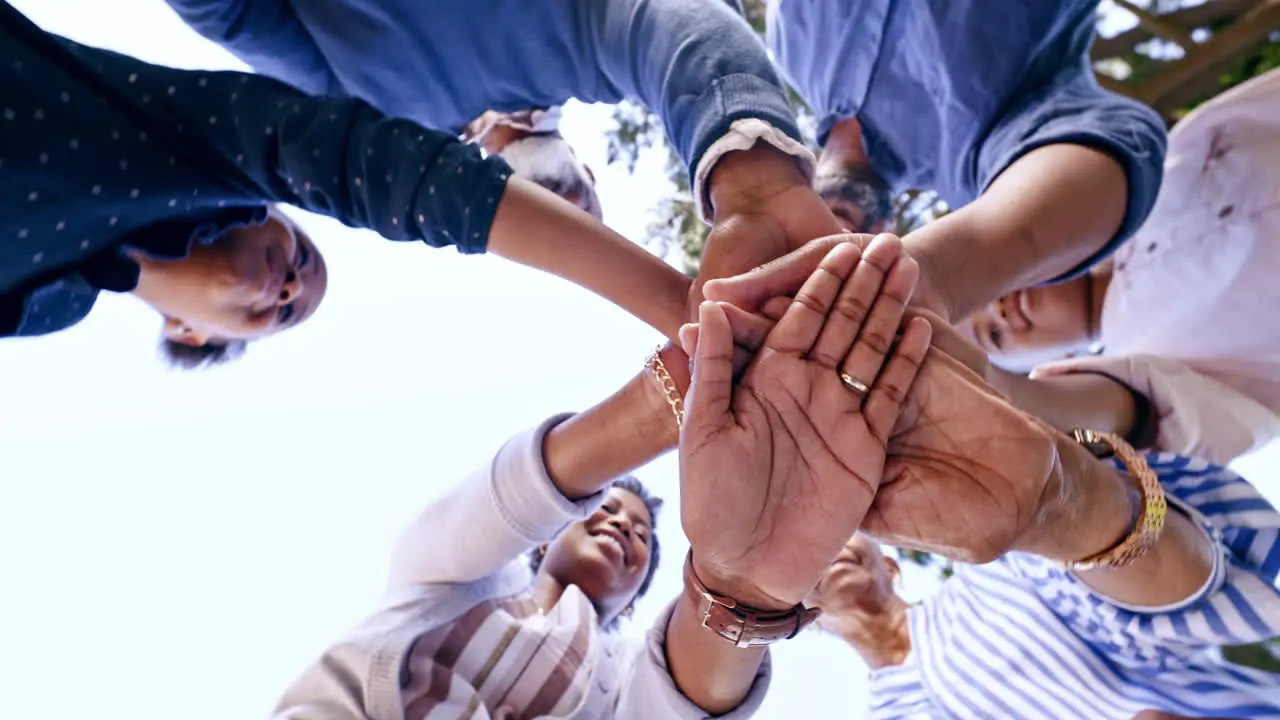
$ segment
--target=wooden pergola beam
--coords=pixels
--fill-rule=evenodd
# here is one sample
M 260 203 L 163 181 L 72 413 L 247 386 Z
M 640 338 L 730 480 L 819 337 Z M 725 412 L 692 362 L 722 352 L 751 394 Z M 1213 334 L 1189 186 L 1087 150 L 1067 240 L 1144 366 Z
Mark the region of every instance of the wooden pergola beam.
M 1178 86 L 1164 96 L 1154 108 L 1164 116 L 1170 116 L 1178 110 L 1192 103 L 1215 95 L 1222 90 L 1220 76 L 1229 71 L 1239 62 L 1255 53 L 1267 40 L 1247 45 L 1241 46 L 1226 60 L 1209 67 L 1189 81 Z
M 1189 50 L 1195 43 L 1191 36 L 1190 30 L 1173 22 L 1166 16 L 1158 15 L 1138 6 L 1130 0 L 1111 0 L 1115 5 L 1128 11 L 1138 19 L 1140 26 L 1144 27 L 1155 35 L 1177 44 L 1185 50 Z
M 1206 26 L 1228 18 L 1234 18 L 1244 13 L 1257 4 L 1257 0 L 1209 0 L 1201 4 L 1160 15 L 1163 22 L 1180 28 L 1189 33 L 1197 28 Z M 1141 24 L 1110 38 L 1097 38 L 1091 50 L 1092 59 L 1099 60 L 1121 56 L 1131 52 L 1135 46 L 1155 36 L 1150 28 Z
M 1280 25 L 1280 0 L 1260 0 L 1230 26 L 1216 33 L 1205 42 L 1186 49 L 1186 53 L 1183 58 L 1170 64 L 1166 69 L 1143 84 L 1129 87 L 1127 94 L 1136 99 L 1154 107 L 1179 86 L 1189 82 L 1209 68 L 1227 61 L 1240 52 L 1240 48 L 1250 46 L 1263 40 Z

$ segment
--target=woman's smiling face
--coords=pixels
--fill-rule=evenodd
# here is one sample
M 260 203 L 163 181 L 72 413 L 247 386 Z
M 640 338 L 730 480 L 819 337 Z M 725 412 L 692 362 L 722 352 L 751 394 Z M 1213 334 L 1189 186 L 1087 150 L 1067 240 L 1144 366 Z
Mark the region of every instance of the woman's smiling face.
M 1094 340 L 1091 313 L 1091 287 L 1089 277 L 1082 276 L 1059 284 L 1033 287 L 1005 295 L 960 323 L 957 327 L 968 332 L 993 360 L 1015 361 L 1031 355 L 1041 358 L 1047 355 L 1061 357 L 1086 347 Z

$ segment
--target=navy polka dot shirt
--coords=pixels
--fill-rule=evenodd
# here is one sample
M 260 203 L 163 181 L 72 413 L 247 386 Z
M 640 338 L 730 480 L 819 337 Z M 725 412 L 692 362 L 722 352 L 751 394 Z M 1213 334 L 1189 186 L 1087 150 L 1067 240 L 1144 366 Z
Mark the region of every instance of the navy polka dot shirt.
M 359 100 L 308 97 L 272 79 L 242 73 L 187 71 L 161 67 L 47 34 L 7 4 L 0 2 L 0 336 L 39 335 L 70 327 L 88 314 L 99 290 L 126 292 L 135 288 L 139 268 L 122 251 L 132 248 L 158 257 L 183 258 L 193 242 L 209 242 L 233 225 L 263 222 L 268 203 L 286 203 L 332 217 L 351 227 L 371 229 L 392 240 L 421 240 L 434 247 L 454 246 L 463 253 L 484 253 L 493 217 L 511 171 L 500 158 L 482 158 L 478 150 L 445 133 L 426 130 L 409 121 L 387 118 Z

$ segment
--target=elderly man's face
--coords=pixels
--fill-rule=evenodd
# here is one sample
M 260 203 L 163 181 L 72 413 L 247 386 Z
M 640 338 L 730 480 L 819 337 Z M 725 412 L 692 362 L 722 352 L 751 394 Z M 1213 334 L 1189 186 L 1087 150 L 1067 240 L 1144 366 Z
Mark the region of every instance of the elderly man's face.
M 835 166 L 825 165 L 820 167 L 814 181 L 814 189 L 822 197 L 845 230 L 854 233 L 877 233 L 885 231 L 888 227 L 892 213 L 892 194 L 886 183 L 868 166 Z
M 512 139 L 497 152 L 511 167 L 517 175 L 540 185 L 594 216 L 602 220 L 602 210 L 594 188 L 595 179 L 589 168 L 577 158 L 570 144 L 557 133 L 523 135 Z
M 819 606 L 827 615 L 840 616 L 853 609 L 871 613 L 884 607 L 895 594 L 894 583 L 900 571 L 897 562 L 883 554 L 878 544 L 868 536 L 858 533 L 849 541 L 836 559 L 824 574 L 808 599 L 809 604 Z

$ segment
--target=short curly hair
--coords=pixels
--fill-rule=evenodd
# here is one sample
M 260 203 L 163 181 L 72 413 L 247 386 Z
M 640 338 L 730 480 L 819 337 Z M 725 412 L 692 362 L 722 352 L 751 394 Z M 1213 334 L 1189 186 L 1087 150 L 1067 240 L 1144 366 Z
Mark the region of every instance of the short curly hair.
M 870 232 L 877 224 L 891 222 L 894 214 L 893 195 L 892 190 L 879 174 L 870 168 L 848 167 L 840 172 L 819 173 L 813 183 L 815 192 L 826 201 L 838 200 L 846 202 L 862 210 L 863 215 L 861 227 L 853 228 L 853 232 Z
M 236 360 L 242 356 L 247 346 L 247 341 L 211 341 L 199 346 L 193 346 L 166 339 L 162 340 L 160 348 L 161 355 L 171 367 L 184 370 L 192 370 L 219 365 Z
M 664 502 L 660 497 L 653 495 L 641 481 L 633 476 L 628 475 L 615 479 L 610 488 L 618 488 L 632 493 L 643 501 L 650 514 L 651 519 L 650 526 L 651 530 L 649 543 L 650 555 L 649 566 L 645 577 L 632 601 L 640 599 L 647 593 L 655 576 L 661 557 L 661 548 L 656 530 L 659 512 Z M 530 570 L 535 574 L 539 571 L 544 555 L 536 550 L 529 555 Z M 606 629 L 616 628 L 617 618 L 615 618 Z

